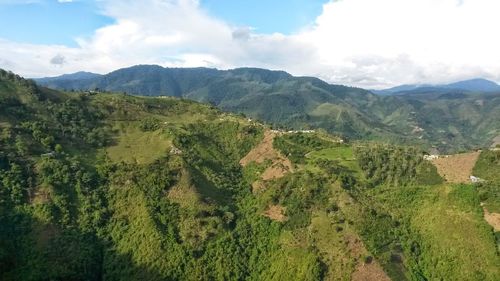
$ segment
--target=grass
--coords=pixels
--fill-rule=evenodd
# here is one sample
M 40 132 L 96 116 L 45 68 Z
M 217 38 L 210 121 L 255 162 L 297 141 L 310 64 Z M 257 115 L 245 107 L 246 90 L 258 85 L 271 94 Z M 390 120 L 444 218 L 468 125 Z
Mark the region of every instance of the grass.
M 391 257 L 394 252 L 393 247 L 398 244 L 403 246 L 403 261 L 407 260 L 405 266 L 409 268 L 414 276 L 420 273 L 429 280 L 497 280 L 500 275 L 500 260 L 495 249 L 495 239 L 491 228 L 483 218 L 480 205 L 479 194 L 475 186 L 471 185 L 438 185 L 434 186 L 394 187 L 377 187 L 366 192 L 363 196 L 361 202 L 369 210 L 364 217 L 355 218 L 355 224 L 362 228 L 370 224 L 363 237 L 368 246 L 370 251 L 378 253 L 376 257 L 380 259 L 389 274 L 398 264 L 391 261 Z M 399 221 L 397 225 L 389 228 L 383 223 L 376 222 L 386 220 L 394 222 Z M 412 258 L 416 258 L 417 263 L 412 262 Z M 369 215 L 372 211 L 375 215 Z
M 317 151 L 312 152 L 308 154 L 308 157 L 313 158 L 323 158 L 331 160 L 338 160 L 351 161 L 355 160 L 353 154 L 352 148 L 348 146 L 338 146 L 340 147 L 328 148 Z
M 106 151 L 110 159 L 115 162 L 120 162 L 144 164 L 152 163 L 155 160 L 167 154 L 172 145 L 172 141 L 169 135 L 165 133 L 162 129 L 151 132 L 144 132 L 139 129 L 137 122 L 116 122 L 116 123 L 113 129 L 118 132 L 114 145 L 106 148 Z
M 438 189 L 439 195 L 436 201 L 425 203 L 412 220 L 412 226 L 422 237 L 421 246 L 423 250 L 422 264 L 425 269 L 425 275 L 431 279 L 445 278 L 449 280 L 497 280 L 500 275 L 500 260 L 495 250 L 495 242 L 490 226 L 483 220 L 477 195 L 471 186 L 458 185 L 450 187 L 442 187 Z
M 315 166 L 310 162 L 314 162 L 314 160 L 319 159 L 334 160 L 339 161 L 339 164 L 351 170 L 358 179 L 363 179 L 364 176 L 354 156 L 353 150 L 351 146 L 343 145 L 324 149 L 311 152 L 306 155 L 309 160 L 309 165 L 307 165 L 308 169 L 314 170 Z
M 349 227 L 348 223 L 340 223 L 323 211 L 316 211 L 313 215 L 309 229 L 310 233 L 309 235 L 320 253 L 322 261 L 327 265 L 328 269 L 326 276 L 327 280 L 332 280 L 336 278 L 342 278 L 342 280 L 350 280 L 351 274 L 354 270 L 356 265 L 357 254 L 363 256 L 367 254 L 365 247 L 356 248 L 352 245 L 350 246 L 346 246 L 347 236 L 357 237 Z

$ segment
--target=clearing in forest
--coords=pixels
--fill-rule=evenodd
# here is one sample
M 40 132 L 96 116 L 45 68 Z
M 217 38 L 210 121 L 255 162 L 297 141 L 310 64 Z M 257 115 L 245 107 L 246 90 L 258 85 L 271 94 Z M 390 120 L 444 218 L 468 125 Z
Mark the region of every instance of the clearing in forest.
M 262 180 L 268 180 L 280 178 L 284 176 L 288 172 L 292 171 L 293 167 L 291 161 L 287 158 L 281 155 L 278 151 L 274 149 L 273 145 L 273 141 L 276 135 L 277 134 L 267 129 L 264 133 L 264 137 L 262 141 L 254 148 L 243 158 L 239 161 L 242 166 L 245 166 L 252 162 L 260 164 L 267 160 L 271 160 L 271 164 L 262 174 Z
M 356 269 L 352 276 L 352 281 L 389 281 L 391 280 L 384 271 L 378 262 L 374 261 L 370 262 L 372 263 L 361 263 Z
M 431 161 L 437 167 L 438 173 L 450 183 L 466 183 L 470 182 L 470 177 L 472 174 L 472 170 L 481 152 L 471 152 L 469 153 L 465 153 L 446 156 Z
M 372 258 L 369 262 L 367 261 L 362 261 L 363 256 L 366 255 L 367 251 L 365 245 L 357 235 L 347 235 L 345 238 L 345 242 L 351 253 L 351 255 L 355 256 L 358 261 L 355 271 L 353 272 L 351 280 L 354 281 L 389 281 L 391 280 L 387 275 L 378 262 Z
M 490 213 L 487 209 L 483 207 L 484 213 L 484 217 L 487 222 L 493 227 L 495 231 L 500 231 L 500 213 Z
M 172 145 L 170 138 L 160 130 L 158 130 L 151 132 L 144 132 L 135 124 L 127 122 L 118 123 L 112 128 L 118 133 L 114 141 L 113 145 L 108 147 L 106 151 L 111 160 L 115 162 L 122 162 L 131 163 L 148 164 L 161 157 L 167 155 Z
M 266 211 L 264 212 L 264 216 L 265 216 L 271 219 L 279 222 L 283 222 L 287 220 L 287 218 L 285 215 L 286 208 L 280 205 L 270 205 Z

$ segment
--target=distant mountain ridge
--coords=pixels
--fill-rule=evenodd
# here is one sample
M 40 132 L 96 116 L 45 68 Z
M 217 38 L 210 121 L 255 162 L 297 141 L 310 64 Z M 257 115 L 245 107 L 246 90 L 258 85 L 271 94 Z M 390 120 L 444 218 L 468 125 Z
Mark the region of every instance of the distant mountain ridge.
M 254 68 L 241 68 L 229 70 L 220 70 L 209 68 L 166 68 L 155 65 L 139 65 L 114 71 L 105 75 L 75 74 L 59 77 L 36 79 L 38 84 L 60 90 L 95 90 L 126 93 L 134 95 L 153 96 L 173 96 L 211 104 L 223 110 L 238 113 L 273 124 L 298 129 L 324 129 L 329 132 L 351 139 L 373 139 L 403 143 L 418 143 L 436 147 L 442 151 L 458 150 L 490 146 L 494 138 L 500 135 L 500 91 L 495 92 L 493 82 L 477 79 L 450 84 L 436 88 L 435 86 L 419 87 L 408 85 L 397 88 L 388 94 L 375 94 L 365 89 L 330 84 L 315 77 L 295 77 L 285 72 Z M 470 89 L 485 89 L 489 91 L 479 91 Z M 456 90 L 455 87 L 462 87 L 462 90 Z
M 67 80 L 71 81 L 72 80 L 91 79 L 96 78 L 102 76 L 101 74 L 92 73 L 92 72 L 79 71 L 79 72 L 68 74 L 64 74 L 59 76 L 53 77 L 37 78 L 33 80 L 35 80 L 39 83 L 49 83 L 52 81 L 58 81 Z
M 405 85 L 397 86 L 392 88 L 380 90 L 372 90 L 372 92 L 382 95 L 396 95 L 408 93 L 431 92 L 444 92 L 455 91 L 478 92 L 500 92 L 500 85 L 492 81 L 485 79 L 479 78 L 461 81 L 448 84 L 439 84 L 435 85 L 429 84 L 417 84 Z
M 165 68 L 155 65 L 139 65 L 114 71 L 108 74 L 88 79 L 69 79 L 65 78 L 35 79 L 40 85 L 61 90 L 90 90 L 99 89 L 104 91 L 123 92 L 134 95 L 155 96 L 168 96 L 181 97 L 212 104 L 226 111 L 243 112 L 251 117 L 261 119 L 274 124 L 281 124 L 296 128 L 320 127 L 351 137 L 359 138 L 375 132 L 372 128 L 380 128 L 386 135 L 390 131 L 372 115 L 367 112 L 363 112 L 370 102 L 379 99 L 372 93 L 362 89 L 329 84 L 319 79 L 310 77 L 295 77 L 283 71 L 277 71 L 255 68 L 240 68 L 229 70 L 220 70 L 208 68 Z M 335 115 L 336 122 L 331 123 L 329 114 Z

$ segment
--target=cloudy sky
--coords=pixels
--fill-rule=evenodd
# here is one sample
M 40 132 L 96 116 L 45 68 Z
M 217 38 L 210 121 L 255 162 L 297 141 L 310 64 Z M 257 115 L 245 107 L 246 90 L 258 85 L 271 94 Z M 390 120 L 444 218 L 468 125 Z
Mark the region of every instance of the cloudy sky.
M 81 70 L 102 73 L 137 64 L 156 64 L 172 67 L 194 67 L 201 66 L 225 69 L 246 66 L 285 70 L 295 75 L 317 76 L 330 82 L 372 88 L 380 88 L 409 83 L 442 83 L 471 78 L 481 77 L 500 82 L 500 35 L 499 0 L 228 0 L 0 0 L 0 67 L 30 77 L 52 76 Z

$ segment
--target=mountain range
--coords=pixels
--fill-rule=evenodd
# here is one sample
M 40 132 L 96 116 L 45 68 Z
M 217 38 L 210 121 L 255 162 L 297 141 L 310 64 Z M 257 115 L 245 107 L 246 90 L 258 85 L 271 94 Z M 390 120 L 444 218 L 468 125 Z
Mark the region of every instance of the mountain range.
M 118 280 L 122 281 L 207 280 L 297 280 L 301 281 L 344 280 L 348 281 L 371 280 L 471 280 L 498 281 L 500 276 L 500 228 L 494 218 L 500 214 L 500 151 L 484 150 L 427 161 L 420 147 L 363 141 L 344 141 L 321 130 L 300 132 L 279 130 L 237 114 L 222 111 L 212 105 L 174 97 L 147 97 L 97 91 L 69 92 L 47 89 L 12 73 L 0 70 L 0 281 L 74 280 L 79 281 Z M 264 88 L 286 84 L 279 94 L 282 99 L 312 95 L 315 103 L 321 96 L 337 104 L 321 107 L 327 113 L 333 107 L 359 114 L 376 110 L 379 97 L 362 90 L 324 84 L 315 79 L 303 78 L 306 82 L 279 72 L 266 72 L 246 69 L 228 73 L 238 82 L 226 84 L 221 77 L 222 89 L 239 89 L 248 84 Z M 411 104 L 425 115 L 430 108 L 416 100 L 404 101 L 390 97 L 383 101 L 400 101 L 395 110 L 403 111 Z M 448 97 L 430 102 L 437 105 L 467 99 Z M 358 97 L 372 100 L 366 111 L 361 104 L 349 100 Z M 473 185 L 468 178 L 472 174 L 485 181 Z M 296 89 L 286 83 L 306 88 L 289 95 L 284 91 Z M 434 119 L 445 118 L 446 112 L 435 112 Z M 267 92 L 259 97 L 274 96 L 273 92 Z
M 416 143 L 434 147 L 443 152 L 489 146 L 494 138 L 500 134 L 500 92 L 495 92 L 499 86 L 493 82 L 480 79 L 470 80 L 441 86 L 421 85 L 409 85 L 376 92 L 353 87 L 334 85 L 313 77 L 295 77 L 285 72 L 254 68 L 241 68 L 230 70 L 221 70 L 206 68 L 166 68 L 154 65 L 140 65 L 114 71 L 105 75 L 82 72 L 50 78 L 35 79 L 38 84 L 59 90 L 93 90 L 115 92 L 146 96 L 167 96 L 180 97 L 211 104 L 223 110 L 245 114 L 250 117 L 278 126 L 283 126 L 297 129 L 320 128 L 348 139 L 365 139 L 386 140 L 402 143 Z

